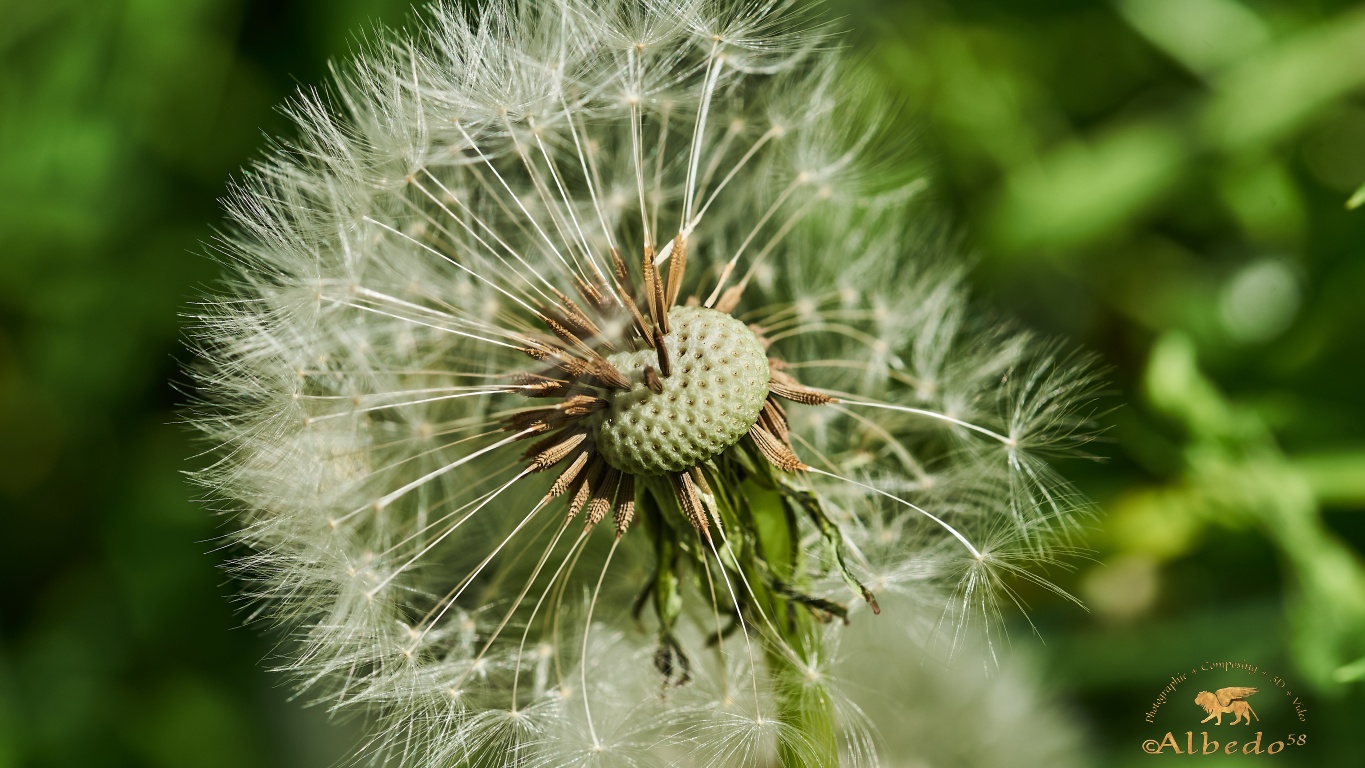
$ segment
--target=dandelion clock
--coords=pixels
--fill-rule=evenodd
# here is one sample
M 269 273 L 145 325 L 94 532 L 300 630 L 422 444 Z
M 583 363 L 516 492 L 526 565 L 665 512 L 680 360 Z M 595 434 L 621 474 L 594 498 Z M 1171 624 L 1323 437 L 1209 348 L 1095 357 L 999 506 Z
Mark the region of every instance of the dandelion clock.
M 282 628 L 279 662 L 309 699 L 366 722 L 365 758 L 400 766 L 749 765 L 814 766 L 895 764 L 859 698 L 878 682 L 850 685 L 840 666 L 870 628 L 908 654 L 927 636 L 987 643 L 1019 579 L 1047 586 L 1037 569 L 1057 555 L 1083 506 L 1047 462 L 1083 442 L 1094 376 L 1080 359 L 972 313 L 949 242 L 918 221 L 923 181 L 904 169 L 903 140 L 869 118 L 879 97 L 865 92 L 815 8 L 791 2 L 492 0 L 423 11 L 414 32 L 385 37 L 289 107 L 299 135 L 252 166 L 229 197 L 230 229 L 217 247 L 230 272 L 226 287 L 201 305 L 195 334 L 201 360 L 193 421 L 215 447 L 214 462 L 197 476 L 231 517 L 232 567 L 252 600 L 252 616 Z

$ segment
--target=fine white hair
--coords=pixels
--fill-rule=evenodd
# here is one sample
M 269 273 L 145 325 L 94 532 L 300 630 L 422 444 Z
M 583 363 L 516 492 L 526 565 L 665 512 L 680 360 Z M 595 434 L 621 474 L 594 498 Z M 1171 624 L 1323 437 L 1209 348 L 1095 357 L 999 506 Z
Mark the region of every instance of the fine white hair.
M 231 569 L 246 583 L 254 617 L 285 627 L 278 665 L 336 714 L 365 714 L 375 725 L 366 753 L 409 766 L 758 764 L 801 751 L 800 729 L 771 714 L 794 683 L 772 675 L 760 625 L 726 636 L 716 626 L 725 611 L 763 623 L 746 605 L 747 581 L 725 577 L 726 543 L 687 587 L 705 597 L 682 608 L 676 642 L 693 650 L 688 685 L 661 688 L 653 629 L 636 604 L 657 552 L 646 536 L 562 528 L 563 510 L 544 501 L 552 478 L 526 469 L 518 431 L 505 426 L 535 367 L 525 353 L 534 318 L 588 287 L 621 282 L 611 254 L 666 264 L 685 241 L 698 303 L 732 308 L 804 384 L 838 402 L 790 411 L 791 443 L 839 535 L 803 522 L 797 548 L 811 553 L 802 600 L 822 611 L 848 600 L 849 626 L 834 622 L 790 656 L 806 666 L 799 696 L 831 700 L 844 762 L 874 764 L 881 740 L 840 669 L 868 621 L 894 627 L 900 638 L 946 637 L 954 647 L 987 647 L 1020 578 L 1046 585 L 1035 566 L 1054 561 L 1086 506 L 1048 461 L 1084 442 L 1096 378 L 1087 360 L 978 314 L 968 303 L 956 242 L 923 213 L 924 180 L 819 15 L 819 7 L 787 0 L 494 0 L 432 7 L 409 34 L 381 35 L 323 89 L 303 91 L 287 108 L 299 131 L 250 168 L 226 202 L 233 226 L 215 247 L 230 271 L 227 287 L 201 305 L 194 333 L 201 359 L 193 422 L 214 446 L 214 463 L 196 475 L 233 519 Z M 854 577 L 897 607 L 876 618 L 847 587 Z M 710 554 L 700 537 L 677 545 Z

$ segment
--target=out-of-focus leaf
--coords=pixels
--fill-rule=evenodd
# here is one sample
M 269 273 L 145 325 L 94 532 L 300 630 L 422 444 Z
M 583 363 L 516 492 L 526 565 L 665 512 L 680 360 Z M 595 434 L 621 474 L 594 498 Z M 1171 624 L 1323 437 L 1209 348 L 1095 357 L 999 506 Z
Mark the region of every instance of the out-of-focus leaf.
M 1244 57 L 1265 45 L 1270 38 L 1270 31 L 1264 21 L 1248 8 L 1234 0 L 1120 0 L 1115 4 L 1125 19 L 1150 40 L 1194 72 L 1207 76 L 1223 66 Z
M 1185 475 L 1171 488 L 1194 501 L 1185 507 L 1207 520 L 1239 526 L 1254 525 L 1279 549 L 1293 576 L 1290 603 L 1292 621 L 1290 637 L 1296 663 L 1318 689 L 1329 691 L 1340 684 L 1337 671 L 1365 653 L 1365 564 L 1322 522 L 1311 481 L 1284 457 L 1266 426 L 1253 411 L 1230 402 L 1199 368 L 1192 343 L 1173 332 L 1155 344 L 1145 384 L 1147 398 L 1160 413 L 1178 422 L 1187 434 Z
M 1218 180 L 1220 196 L 1237 218 L 1244 230 L 1261 242 L 1293 248 L 1299 246 L 1307 221 L 1307 215 L 1297 184 L 1284 164 L 1268 158 L 1256 157 L 1240 159 L 1228 165 Z
M 1365 8 L 1359 7 L 1248 58 L 1218 76 L 1214 82 L 1216 95 L 1202 118 L 1208 142 L 1227 152 L 1247 152 L 1284 138 L 1332 102 L 1365 85 Z
M 1348 505 L 1358 508 L 1365 508 L 1365 449 L 1313 454 L 1294 458 L 1293 465 L 1308 481 L 1319 503 L 1327 505 Z
M 1345 208 L 1353 210 L 1365 204 L 1365 184 L 1361 184 L 1363 185 L 1355 191 L 1348 200 Z
M 1174 128 L 1159 122 L 1130 124 L 1094 141 L 1072 141 L 1048 154 L 1036 164 L 1010 178 L 997 219 L 997 241 L 1012 251 L 1074 247 L 1122 229 L 1151 204 L 1178 178 L 1188 153 Z

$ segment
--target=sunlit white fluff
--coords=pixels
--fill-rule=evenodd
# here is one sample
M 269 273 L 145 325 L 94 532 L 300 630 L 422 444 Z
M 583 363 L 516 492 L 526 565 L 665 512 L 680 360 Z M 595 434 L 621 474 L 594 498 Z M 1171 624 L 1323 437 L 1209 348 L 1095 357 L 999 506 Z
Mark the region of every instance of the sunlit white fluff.
M 991 624 L 1021 567 L 1048 561 L 1079 503 L 1044 459 L 1085 439 L 1083 408 L 1094 382 L 1084 363 L 972 314 L 949 240 L 911 223 L 924 180 L 906 172 L 900 138 L 881 130 L 813 8 L 792 2 L 493 0 L 476 11 L 442 5 L 423 16 L 418 34 L 389 36 L 342 70 L 328 90 L 304 92 L 289 109 L 301 134 L 255 165 L 227 203 L 235 226 L 220 248 L 233 273 L 229 290 L 203 307 L 197 337 L 204 361 L 196 423 L 220 451 L 200 479 L 236 512 L 237 573 L 249 583 L 257 614 L 288 628 L 281 666 L 337 714 L 366 713 L 376 725 L 366 751 L 399 764 L 501 766 L 817 763 L 830 753 L 780 714 L 805 701 L 831 712 L 842 762 L 873 765 L 882 744 L 857 687 L 843 684 L 840 649 L 874 623 L 908 638 L 936 628 L 959 641 L 970 618 Z M 535 312 L 586 284 L 613 284 L 612 251 L 667 263 L 684 240 L 691 265 L 685 291 L 756 326 L 794 376 L 838 403 L 788 408 L 794 448 L 843 543 L 801 522 L 799 546 L 810 554 L 796 579 L 811 599 L 850 603 L 850 626 L 830 625 L 794 644 L 750 596 L 756 586 L 729 565 L 735 531 L 681 541 L 705 567 L 692 573 L 675 634 L 690 682 L 671 688 L 660 678 L 656 627 L 631 611 L 656 554 L 646 533 L 564 526 L 564 502 L 543 500 L 550 477 L 531 473 L 520 458 L 525 433 L 504 427 L 527 387 L 512 374 L 535 370 L 522 352 Z M 874 618 L 832 563 L 840 551 L 872 592 L 905 596 Z M 604 339 L 629 333 L 628 324 L 604 324 Z

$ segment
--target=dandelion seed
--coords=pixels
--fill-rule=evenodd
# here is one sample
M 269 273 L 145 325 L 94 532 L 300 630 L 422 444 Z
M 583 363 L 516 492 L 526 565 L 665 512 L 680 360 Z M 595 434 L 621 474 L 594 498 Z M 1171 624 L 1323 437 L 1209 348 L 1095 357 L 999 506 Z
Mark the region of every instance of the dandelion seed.
M 205 305 L 197 334 L 204 361 L 196 423 L 221 451 L 201 480 L 238 510 L 236 568 L 270 617 L 295 630 L 283 666 L 337 714 L 368 712 L 378 725 L 369 751 L 407 765 L 867 764 L 876 761 L 875 742 L 833 669 L 841 635 L 868 621 L 945 624 L 956 639 L 972 616 L 996 624 L 998 596 L 1017 601 L 1006 577 L 1042 581 L 1024 565 L 1045 561 L 1081 504 L 1044 458 L 1086 439 L 1084 407 L 1094 382 L 1083 361 L 968 317 L 959 271 L 946 263 L 940 241 L 903 223 L 923 180 L 887 174 L 893 142 L 867 123 L 855 84 L 808 7 L 784 0 L 748 3 L 725 0 L 492 0 L 478 12 L 438 5 L 416 37 L 392 36 L 342 71 L 328 99 L 309 91 L 291 107 L 302 136 L 257 165 L 228 203 L 236 229 L 220 246 L 234 266 L 231 291 Z M 878 590 L 912 597 L 899 617 L 880 609 Z

